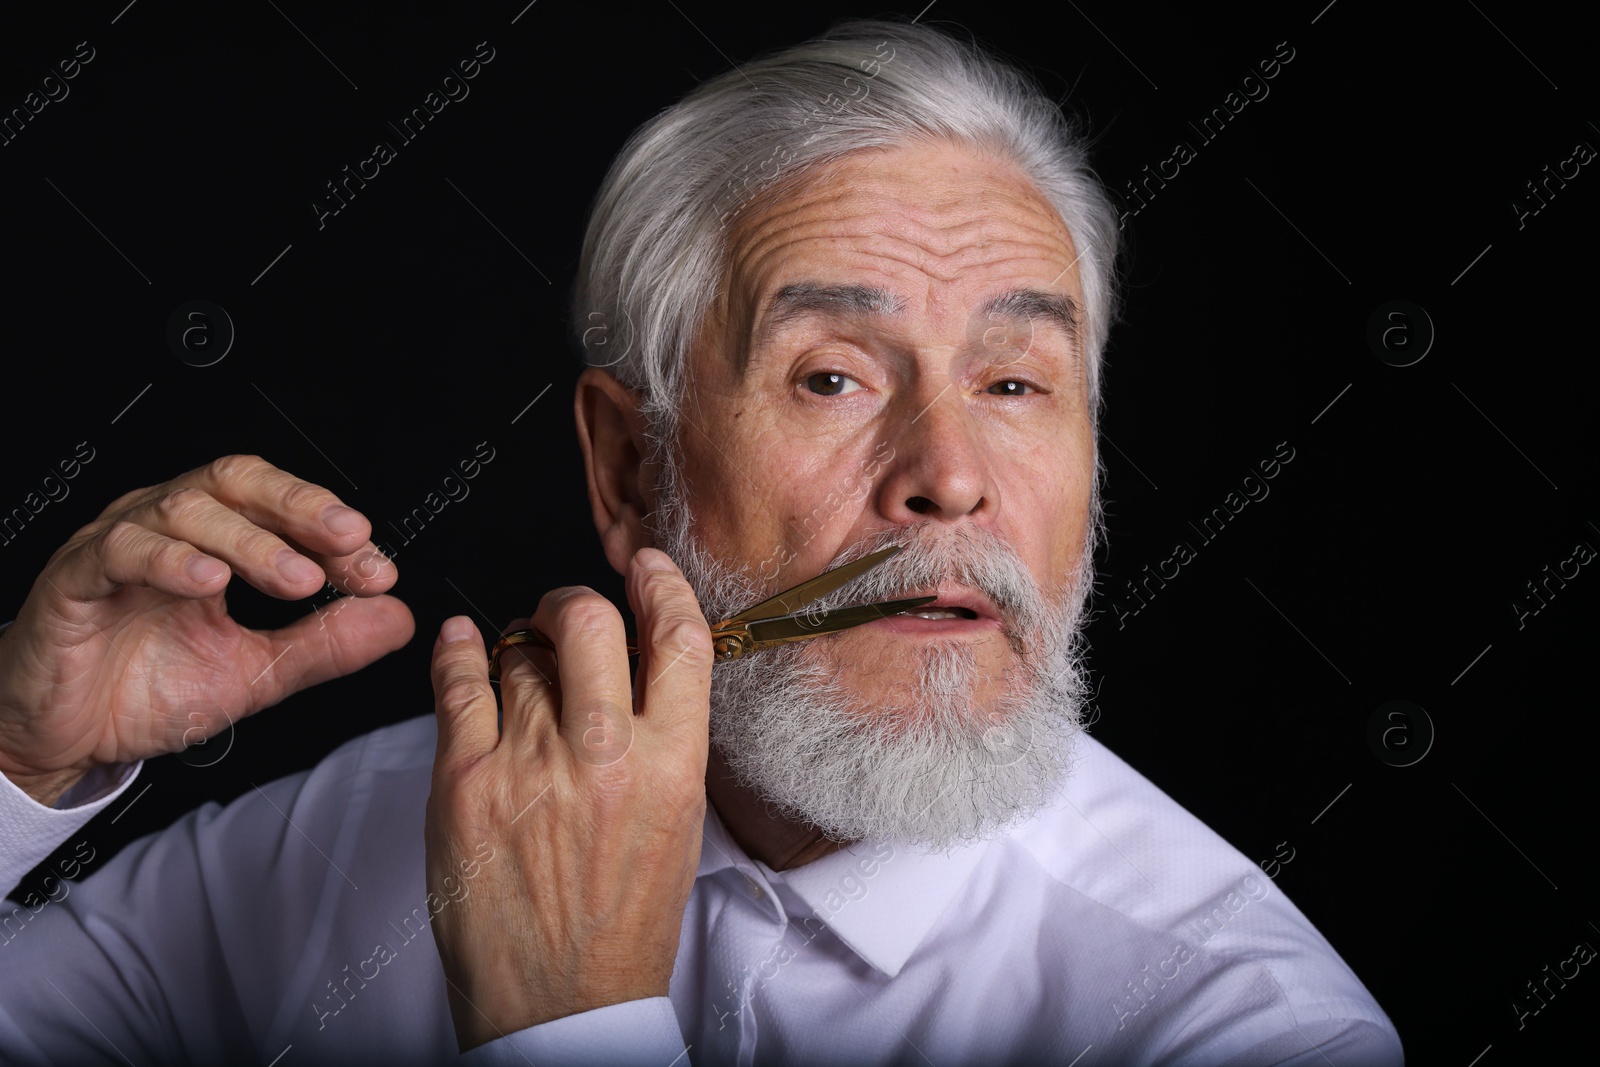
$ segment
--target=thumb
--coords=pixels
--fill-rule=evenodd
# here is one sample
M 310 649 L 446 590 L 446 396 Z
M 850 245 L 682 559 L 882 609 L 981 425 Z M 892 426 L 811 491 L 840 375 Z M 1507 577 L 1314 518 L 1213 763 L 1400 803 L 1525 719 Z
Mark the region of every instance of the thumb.
M 435 773 L 448 772 L 471 763 L 496 748 L 499 738 L 498 714 L 499 706 L 489 679 L 487 655 L 481 636 L 468 617 L 456 616 L 446 620 L 434 645 L 431 669 L 438 729 Z
M 269 642 L 268 658 L 273 664 L 256 685 L 262 695 L 254 710 L 277 703 L 293 693 L 328 680 L 353 673 L 408 643 L 416 629 L 410 609 L 398 598 L 385 594 L 371 597 L 343 597 L 282 628 L 262 634 Z

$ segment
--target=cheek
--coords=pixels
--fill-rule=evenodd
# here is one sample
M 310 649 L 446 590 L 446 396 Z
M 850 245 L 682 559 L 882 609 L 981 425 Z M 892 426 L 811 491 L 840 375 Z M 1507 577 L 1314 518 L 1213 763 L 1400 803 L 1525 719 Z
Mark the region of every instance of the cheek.
M 819 451 L 799 444 L 789 446 L 784 461 L 774 469 L 773 500 L 780 502 L 778 513 L 782 536 L 798 558 L 826 562 L 840 549 L 845 532 L 855 527 L 865 502 L 870 499 L 874 481 L 867 473 L 867 468 L 853 452 L 843 449 Z
M 1002 510 L 1007 514 L 1006 523 L 1020 538 L 1016 542 L 1043 574 L 1064 575 L 1076 564 L 1086 528 L 1092 485 L 1094 457 L 1092 437 L 1085 431 L 1066 433 L 1046 446 L 1003 450 L 996 475 L 1001 484 Z
M 859 525 L 863 508 L 869 506 L 877 468 L 870 450 L 859 456 L 853 444 L 834 439 L 822 441 L 749 437 L 738 442 L 738 455 L 761 458 L 759 463 L 736 465 L 734 457 L 703 449 L 689 455 L 695 535 L 702 545 L 728 563 L 741 562 L 764 582 L 783 584 L 773 573 L 810 573 L 828 563 L 848 539 L 847 533 Z
M 731 563 L 742 559 L 752 566 L 771 554 L 775 544 L 781 543 L 785 517 L 794 510 L 793 489 L 810 483 L 812 474 L 801 463 L 794 449 L 753 436 L 737 436 L 715 443 L 691 428 L 699 443 L 683 448 L 695 539 L 717 557 Z

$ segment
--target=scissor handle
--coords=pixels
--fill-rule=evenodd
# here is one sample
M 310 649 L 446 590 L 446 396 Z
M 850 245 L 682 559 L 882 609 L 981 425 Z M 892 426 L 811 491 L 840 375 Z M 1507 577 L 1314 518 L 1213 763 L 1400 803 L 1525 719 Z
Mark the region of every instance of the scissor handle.
M 513 645 L 524 643 L 536 643 L 554 652 L 556 647 L 549 638 L 536 628 L 530 627 L 510 632 L 501 637 L 489 652 L 489 677 L 492 682 L 500 682 L 499 660 L 502 653 Z M 639 652 L 633 645 L 629 644 L 625 646 L 630 655 L 635 655 Z
M 498 640 L 489 653 L 489 677 L 492 682 L 500 682 L 499 660 L 502 653 L 512 645 L 524 643 L 535 643 L 555 652 L 554 642 L 536 628 L 531 627 L 508 632 Z M 747 633 L 737 630 L 719 633 L 714 631 L 714 651 L 717 662 L 738 659 L 751 650 L 752 643 Z M 631 643 L 625 647 L 630 655 L 638 655 L 638 649 Z

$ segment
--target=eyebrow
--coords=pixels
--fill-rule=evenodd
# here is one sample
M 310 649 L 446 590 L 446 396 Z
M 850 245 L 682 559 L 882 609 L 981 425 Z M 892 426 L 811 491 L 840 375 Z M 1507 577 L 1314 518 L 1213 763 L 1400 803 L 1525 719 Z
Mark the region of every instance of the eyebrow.
M 1014 289 L 990 299 L 979 311 L 986 318 L 999 317 L 1032 321 L 1038 319 L 1054 324 L 1068 339 L 1075 355 L 1080 349 L 1080 327 L 1082 316 L 1080 307 L 1070 295 L 1053 293 L 1031 289 Z
M 906 301 L 885 289 L 860 284 L 822 285 L 811 281 L 782 286 L 768 301 L 753 339 L 752 350 L 758 349 L 778 330 L 796 320 L 811 315 L 838 317 L 861 316 L 894 316 L 904 309 Z M 977 314 L 985 320 L 1000 318 L 1031 321 L 1041 319 L 1057 327 L 1067 338 L 1074 356 L 1079 351 L 1082 314 L 1079 305 L 1070 295 L 1053 293 L 1037 289 L 1017 288 L 1002 293 L 986 301 Z
M 887 316 L 899 313 L 906 303 L 894 294 L 885 289 L 858 284 L 828 285 L 804 282 L 784 286 L 777 291 L 768 302 L 755 342 L 758 347 L 773 333 L 796 319 L 815 314 L 837 317 L 870 315 Z

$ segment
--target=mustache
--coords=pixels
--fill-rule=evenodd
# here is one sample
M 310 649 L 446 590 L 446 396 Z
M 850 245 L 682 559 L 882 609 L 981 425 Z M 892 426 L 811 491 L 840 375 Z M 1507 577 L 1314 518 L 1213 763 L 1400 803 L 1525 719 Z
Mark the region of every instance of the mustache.
M 943 532 L 931 523 L 915 527 L 886 529 L 840 551 L 824 570 L 842 565 L 884 548 L 898 546 L 901 552 L 811 605 L 807 614 L 848 607 L 861 602 L 891 600 L 926 594 L 947 583 L 979 590 L 998 608 L 1004 636 L 1015 646 L 1032 643 L 1053 630 L 1051 604 L 1014 548 L 996 533 L 979 527 L 960 527 Z

